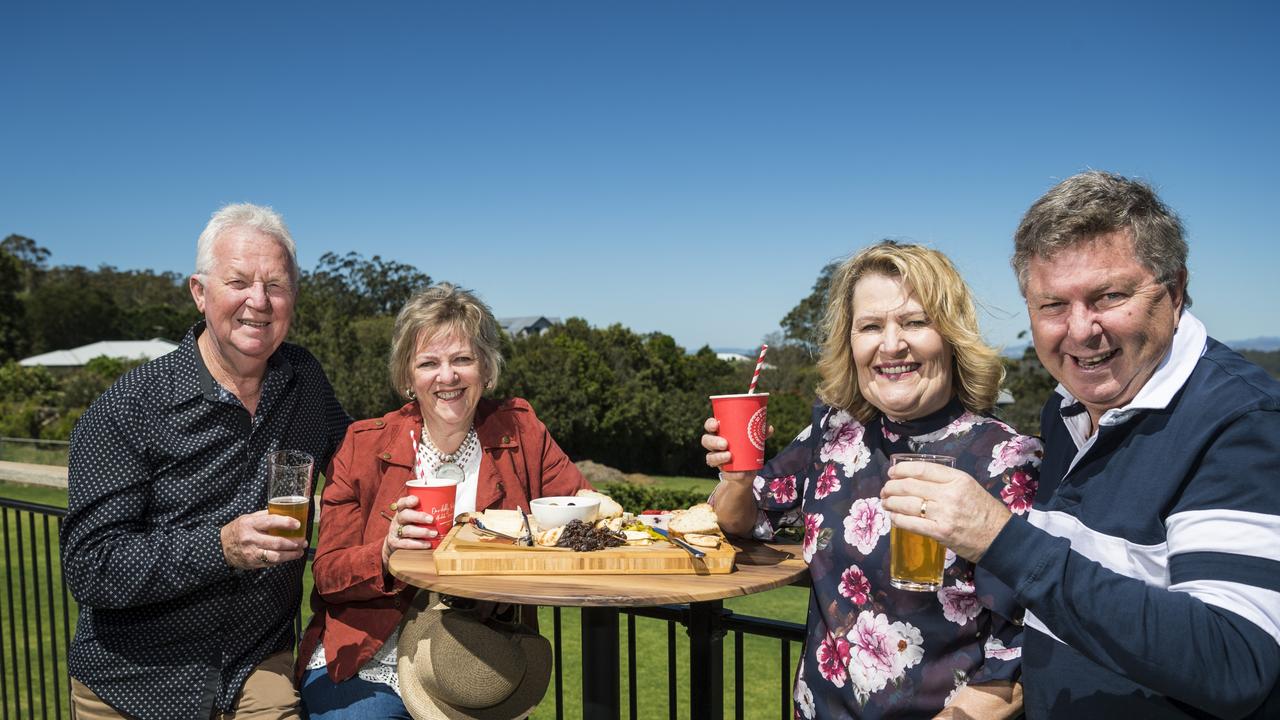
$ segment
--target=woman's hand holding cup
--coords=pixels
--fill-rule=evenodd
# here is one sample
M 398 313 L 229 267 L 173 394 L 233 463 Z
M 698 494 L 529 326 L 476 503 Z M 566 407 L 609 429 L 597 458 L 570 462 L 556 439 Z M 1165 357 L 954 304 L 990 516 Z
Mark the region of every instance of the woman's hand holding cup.
M 409 495 L 400 498 L 392 504 L 391 508 L 396 513 L 390 519 L 388 532 L 383 544 L 382 555 L 384 570 L 386 569 L 392 552 L 401 549 L 432 549 L 437 532 L 429 526 L 434 520 L 431 515 L 414 509 L 420 504 L 418 498 Z
M 715 417 L 705 419 L 704 426 L 706 432 L 701 439 L 701 446 L 708 451 L 706 458 L 707 465 L 713 468 L 718 468 L 731 462 L 731 454 L 728 450 L 729 444 L 727 440 L 719 435 L 720 423 Z M 721 479 L 727 481 L 741 481 L 754 479 L 756 472 L 722 472 L 720 474 Z M 770 425 L 767 429 L 765 438 L 771 437 L 775 429 Z

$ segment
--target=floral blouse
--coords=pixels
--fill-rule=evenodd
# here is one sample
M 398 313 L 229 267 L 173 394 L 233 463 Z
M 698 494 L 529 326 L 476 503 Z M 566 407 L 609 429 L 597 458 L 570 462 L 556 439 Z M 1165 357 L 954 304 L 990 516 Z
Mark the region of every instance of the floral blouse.
M 798 667 L 794 692 L 796 718 L 930 718 L 940 711 L 960 688 L 971 682 L 1016 681 L 1020 675 L 1021 613 L 1009 588 L 948 550 L 943 585 L 935 594 L 895 589 L 889 582 L 889 518 L 878 497 L 893 453 L 929 453 L 955 456 L 958 469 L 965 470 L 1018 515 L 1027 512 L 1034 498 L 1042 452 L 1040 440 L 1020 435 L 999 420 L 969 413 L 955 400 L 946 409 L 903 425 L 879 416 L 864 426 L 846 412 L 816 403 L 812 424 L 766 466 L 754 480 L 755 497 L 761 509 L 753 534 L 769 540 L 780 526 L 804 526 L 803 552 L 812 579 L 805 650 Z

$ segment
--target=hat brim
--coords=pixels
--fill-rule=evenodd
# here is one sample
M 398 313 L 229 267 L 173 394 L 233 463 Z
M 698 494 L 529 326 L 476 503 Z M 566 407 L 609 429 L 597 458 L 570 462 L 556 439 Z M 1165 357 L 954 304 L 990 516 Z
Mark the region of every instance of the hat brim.
M 406 617 L 399 643 L 397 665 L 401 698 L 410 714 L 416 720 L 513 720 L 526 717 L 536 708 L 545 694 L 549 683 L 553 658 L 551 644 L 547 639 L 519 625 L 511 637 L 525 654 L 526 672 L 516 689 L 505 699 L 494 705 L 482 708 L 464 708 L 452 705 L 431 695 L 414 669 L 414 659 L 429 626 L 439 623 L 439 614 L 445 611 L 455 612 L 440 604 L 430 608 L 421 607 L 428 593 L 423 591 Z

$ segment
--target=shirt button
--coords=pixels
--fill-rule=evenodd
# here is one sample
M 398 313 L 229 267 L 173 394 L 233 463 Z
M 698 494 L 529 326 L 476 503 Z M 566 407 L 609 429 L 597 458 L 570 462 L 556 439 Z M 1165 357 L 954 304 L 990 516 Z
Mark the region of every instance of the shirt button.
M 391 458 L 391 454 L 388 452 L 384 452 L 379 456 L 382 460 L 387 460 L 388 462 Z
M 379 419 L 373 422 L 375 427 L 380 427 L 378 428 L 384 427 L 386 423 L 385 422 L 384 420 Z
M 501 440 L 502 445 L 503 444 L 507 444 L 511 443 L 511 439 L 510 436 L 504 435 Z

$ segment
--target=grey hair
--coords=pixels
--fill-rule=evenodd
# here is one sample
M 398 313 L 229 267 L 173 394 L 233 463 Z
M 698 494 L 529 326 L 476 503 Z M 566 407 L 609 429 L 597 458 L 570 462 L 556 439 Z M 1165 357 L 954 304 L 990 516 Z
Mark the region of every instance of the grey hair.
M 290 277 L 295 293 L 298 287 L 299 269 L 296 257 L 296 246 L 282 216 L 271 207 L 245 203 L 236 203 L 227 205 L 214 212 L 198 239 L 195 272 L 203 278 L 211 272 L 215 263 L 213 248 L 215 242 L 222 233 L 235 227 L 248 227 L 270 236 L 285 250 L 288 260 Z
M 1050 258 L 1062 250 L 1105 234 L 1128 229 L 1131 235 L 1136 259 L 1155 276 L 1156 280 L 1175 293 L 1180 290 L 1184 308 L 1190 307 L 1191 299 L 1186 289 L 1188 248 L 1182 223 L 1176 214 L 1161 201 L 1152 187 L 1142 181 L 1100 171 L 1089 171 L 1072 176 L 1056 185 L 1033 204 L 1022 219 L 1014 235 L 1015 251 L 1011 260 L 1022 294 L 1026 296 L 1029 264 L 1032 258 Z
M 411 392 L 413 359 L 421 339 L 434 337 L 442 333 L 451 333 L 469 341 L 480 360 L 485 390 L 491 390 L 496 386 L 503 363 L 499 326 L 490 308 L 473 293 L 447 281 L 431 286 L 413 295 L 400 310 L 395 321 L 389 363 L 389 373 L 393 390 L 408 399 L 412 399 Z

